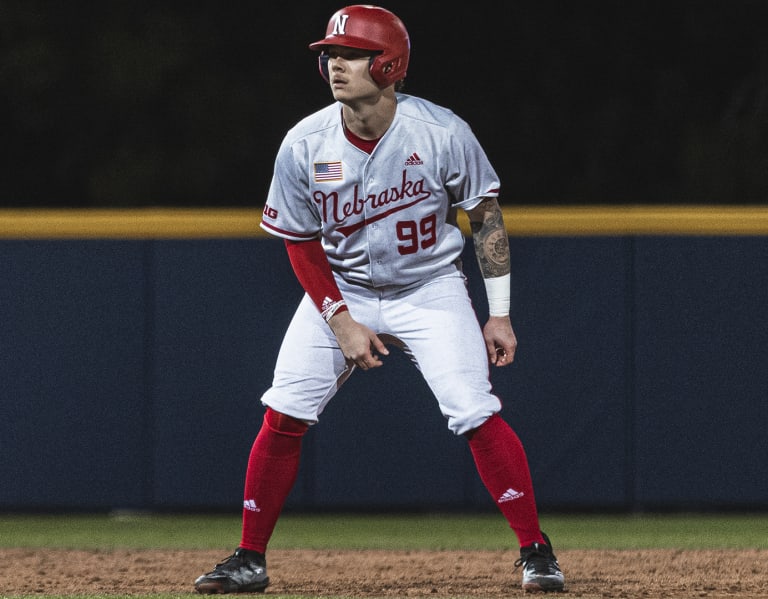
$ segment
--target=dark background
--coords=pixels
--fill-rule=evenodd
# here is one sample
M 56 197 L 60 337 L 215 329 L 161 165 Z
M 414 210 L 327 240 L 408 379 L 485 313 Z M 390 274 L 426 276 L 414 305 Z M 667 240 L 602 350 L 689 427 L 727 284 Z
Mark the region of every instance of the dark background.
M 448 106 L 469 121 L 501 175 L 503 203 L 552 204 L 758 204 L 768 198 L 768 2 L 761 0 L 693 2 L 470 2 L 453 9 L 442 3 L 413 0 L 383 3 L 403 19 L 410 32 L 413 50 L 406 91 Z M 307 44 L 322 37 L 329 17 L 343 2 L 87 2 L 0 0 L 0 119 L 1 143 L 0 206 L 14 207 L 257 206 L 264 202 L 274 157 L 283 134 L 295 121 L 332 100 Z

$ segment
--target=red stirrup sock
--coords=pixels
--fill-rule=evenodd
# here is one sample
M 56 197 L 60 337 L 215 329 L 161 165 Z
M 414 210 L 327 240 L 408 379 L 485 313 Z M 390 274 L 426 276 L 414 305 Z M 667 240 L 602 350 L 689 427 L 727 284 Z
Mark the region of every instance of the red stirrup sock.
M 244 489 L 242 537 L 240 547 L 264 553 L 286 499 L 294 484 L 298 473 L 302 439 L 308 427 L 306 423 L 267 408 L 262 426 L 253 444 L 247 466 Z
M 521 442 L 515 432 L 497 413 L 467 436 L 470 448 L 481 479 L 502 513 L 517 536 L 521 547 L 527 546 L 535 542 L 543 543 L 530 473 L 526 455 Z

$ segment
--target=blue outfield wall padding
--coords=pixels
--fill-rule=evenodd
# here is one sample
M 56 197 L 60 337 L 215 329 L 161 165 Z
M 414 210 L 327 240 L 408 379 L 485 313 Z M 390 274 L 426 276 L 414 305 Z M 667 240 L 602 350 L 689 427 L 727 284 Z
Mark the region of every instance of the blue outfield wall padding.
M 148 499 L 144 479 L 145 466 L 151 453 L 151 440 L 145 436 L 147 421 L 144 378 L 144 337 L 146 277 L 141 245 L 124 241 L 6 241 L 0 242 L 0 439 L 0 506 L 27 509 L 87 509 L 113 505 L 144 506 Z
M 285 329 L 303 292 L 294 277 L 282 242 L 269 239 L 225 239 L 202 241 L 153 241 L 155 292 L 153 311 L 154 315 L 153 395 L 155 460 L 153 466 L 154 503 L 164 507 L 238 507 L 242 505 L 242 484 L 249 451 L 265 412 L 258 399 L 271 383 L 273 364 Z
M 764 237 L 740 238 L 706 237 L 698 238 L 652 238 L 637 240 L 635 361 L 636 377 L 636 411 L 631 415 L 637 433 L 635 487 L 638 507 L 650 509 L 677 505 L 691 508 L 720 506 L 743 507 L 768 506 L 768 434 L 768 239 Z
M 505 402 L 503 414 L 517 432 L 526 447 L 538 502 L 542 507 L 561 508 L 623 507 L 627 500 L 627 418 L 625 402 L 625 380 L 628 362 L 626 335 L 628 324 L 628 268 L 632 246 L 625 238 L 512 238 L 511 242 L 513 291 L 511 314 L 518 342 L 515 362 L 508 368 L 492 370 L 492 380 Z M 477 305 L 484 305 L 484 296 L 480 292 Z
M 269 385 L 283 333 L 302 294 L 281 242 L 271 238 L 216 238 L 212 239 L 54 240 L 0 240 L 0 475 L 0 509 L 240 509 L 246 460 L 264 412 L 258 398 Z M 768 236 L 512 237 L 512 316 L 519 343 L 514 365 L 490 371 L 494 388 L 503 402 L 502 414 L 525 443 L 540 509 L 615 509 L 619 510 L 768 507 L 768 484 L 763 476 L 768 422 L 768 284 Z M 305 438 L 301 467 L 286 509 L 495 509 L 478 478 L 465 440 L 450 433 L 428 388 L 406 357 L 395 352 L 383 368 L 353 375 Z M 483 322 L 487 305 L 470 241 L 463 256 L 473 299 Z
M 393 508 L 464 507 L 473 504 L 466 478 L 471 459 L 465 440 L 451 433 L 429 389 L 405 355 L 393 348 L 382 367 L 368 371 L 356 371 L 327 406 L 317 425 L 310 432 L 311 458 L 312 487 L 306 497 L 318 508 L 357 508 L 389 506 Z

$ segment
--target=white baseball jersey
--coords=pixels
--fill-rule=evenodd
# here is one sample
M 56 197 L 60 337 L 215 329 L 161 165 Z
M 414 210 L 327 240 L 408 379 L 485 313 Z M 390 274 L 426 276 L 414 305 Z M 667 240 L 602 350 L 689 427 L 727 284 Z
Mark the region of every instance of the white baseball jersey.
M 341 115 L 341 103 L 335 103 L 303 119 L 287 133 L 279 150 L 261 225 L 266 231 L 283 238 L 300 241 L 320 237 L 332 269 L 348 281 L 373 286 L 406 286 L 443 272 L 454 263 L 462 251 L 464 238 L 456 223 L 456 208 L 471 209 L 484 197 L 497 197 L 499 190 L 499 180 L 486 155 L 467 123 L 451 111 L 423 99 L 397 93 L 397 108 L 393 123 L 370 155 L 351 144 L 345 136 Z
M 394 122 L 370 155 L 354 146 L 344 135 L 339 102 L 304 119 L 288 132 L 280 148 L 261 226 L 270 233 L 293 241 L 320 238 L 351 315 L 387 343 L 399 346 L 414 363 L 432 389 L 450 430 L 459 435 L 475 428 L 502 407 L 491 388 L 485 344 L 458 261 L 465 240 L 456 223 L 456 210 L 474 208 L 482 198 L 498 196 L 499 180 L 469 126 L 452 112 L 420 98 L 399 94 Z M 333 333 L 306 293 L 291 321 L 280 348 L 271 386 L 260 400 L 277 411 L 314 424 L 352 371 Z

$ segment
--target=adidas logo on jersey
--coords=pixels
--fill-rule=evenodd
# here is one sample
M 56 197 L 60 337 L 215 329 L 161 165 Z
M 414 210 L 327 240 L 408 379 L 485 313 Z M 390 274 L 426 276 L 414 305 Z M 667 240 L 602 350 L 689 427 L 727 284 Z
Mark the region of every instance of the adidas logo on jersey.
M 525 494 L 516 490 L 509 488 L 504 492 L 498 500 L 497 503 L 502 503 L 514 500 L 521 497 Z
M 421 165 L 424 163 L 415 151 L 412 155 L 407 158 L 405 162 L 405 166 L 408 166 Z
M 256 502 L 252 499 L 249 499 L 245 500 L 243 505 L 244 509 L 255 512 L 260 512 L 260 508 L 257 506 Z

